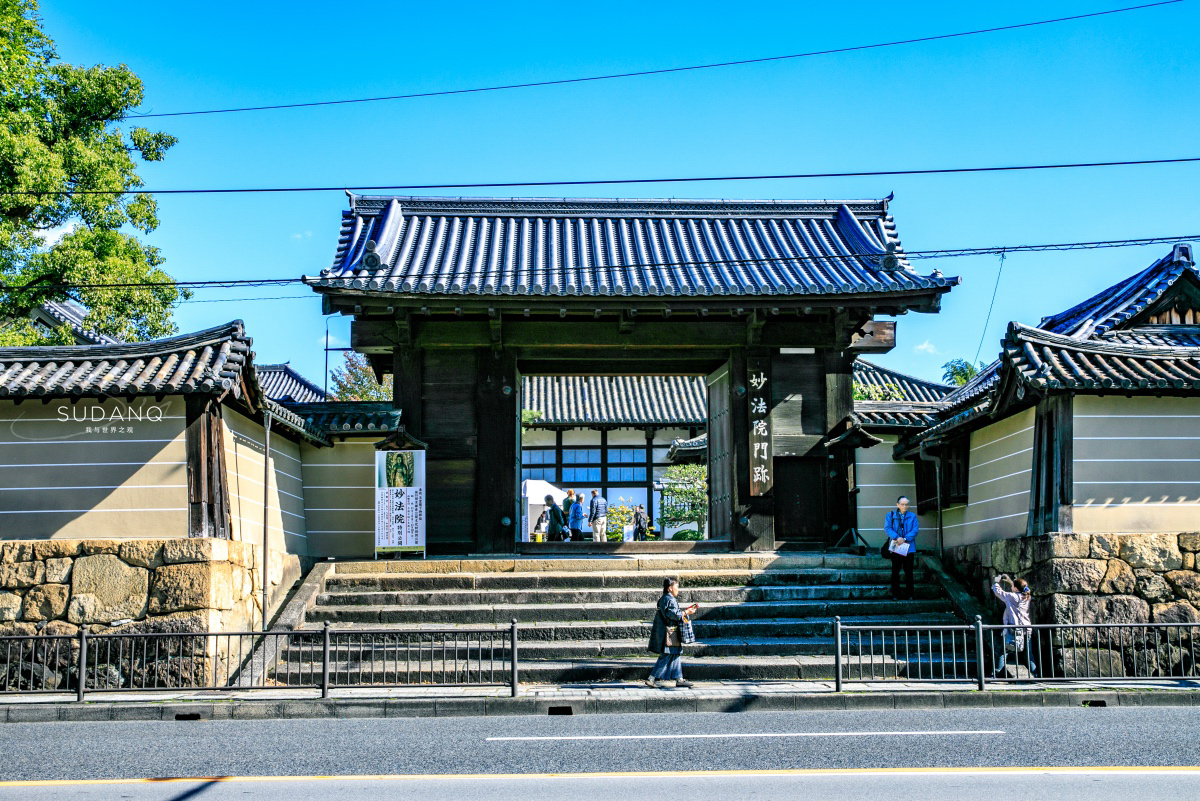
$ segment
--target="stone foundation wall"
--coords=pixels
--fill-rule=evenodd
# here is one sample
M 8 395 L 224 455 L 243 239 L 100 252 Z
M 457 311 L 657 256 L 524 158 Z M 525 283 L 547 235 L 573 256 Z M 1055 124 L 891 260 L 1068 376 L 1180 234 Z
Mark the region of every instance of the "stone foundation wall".
M 46 634 L 74 636 L 83 624 L 91 633 L 248 631 L 262 626 L 262 548 L 256 544 L 216 539 L 195 538 L 144 540 L 53 540 L 7 541 L 0 543 L 0 635 Z M 274 612 L 302 573 L 301 559 L 295 555 L 271 551 L 269 563 L 269 612 Z
M 947 548 L 944 563 L 980 598 L 1003 609 L 991 594 L 991 580 L 1002 572 L 1029 581 L 1034 598 L 1033 623 L 1200 623 L 1200 572 L 1196 569 L 1200 550 L 1200 533 L 1124 534 L 1063 534 L 1040 537 L 1026 537 Z

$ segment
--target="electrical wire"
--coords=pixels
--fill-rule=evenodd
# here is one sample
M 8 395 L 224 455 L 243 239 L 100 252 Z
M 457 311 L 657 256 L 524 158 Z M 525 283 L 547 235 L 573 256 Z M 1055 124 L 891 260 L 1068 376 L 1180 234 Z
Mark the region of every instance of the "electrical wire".
M 404 191 L 438 189 L 482 189 L 561 186 L 652 184 L 661 183 L 694 183 L 701 182 L 908 176 L 1054 170 L 1191 163 L 1200 162 L 1200 156 L 1190 157 L 1109 161 L 918 169 L 873 170 L 815 173 L 732 175 L 692 177 L 676 177 L 532 181 L 356 186 L 356 191 Z M 160 195 L 341 192 L 350 192 L 350 187 L 333 186 L 163 189 L 102 190 L 96 189 L 31 190 L 1 190 L 1 196 L 116 195 L 135 194 Z
M 983 327 L 979 344 L 972 364 L 977 363 L 986 337 L 987 330 L 994 307 L 1005 263 L 1006 255 L 1006 251 L 1001 251 L 999 255 L 999 265 L 993 292 Z
M 988 28 L 884 42 L 783 55 L 656 69 L 478 87 L 360 98 L 185 111 L 132 114 L 128 117 L 139 119 L 222 114 L 306 108 L 461 95 L 585 83 L 617 79 L 624 79 L 766 63 L 900 46 L 994 33 L 1105 16 L 1175 4 L 1184 0 L 1164 0 L 1158 2 L 1082 14 Z
M 1005 254 L 1016 252 L 1056 252 L 1143 246 L 1200 240 L 1200 234 L 1193 235 L 1137 238 L 1132 239 L 996 246 L 904 252 L 898 250 L 895 255 L 907 259 L 933 259 Z M 653 262 L 606 265 L 600 267 L 582 266 L 574 268 L 560 267 L 549 270 L 517 269 L 502 272 L 518 275 L 539 272 L 564 272 L 573 271 L 653 269 L 683 267 L 708 267 L 726 265 L 782 264 L 814 262 L 828 263 L 840 260 L 858 260 L 875 269 L 882 254 L 839 254 L 826 256 L 789 256 Z M 219 279 L 195 281 L 52 284 L 38 284 L 34 286 L 10 286 L 0 283 L 0 291 L 11 293 L 23 291 L 93 289 L 127 289 L 172 287 L 189 289 L 254 288 L 305 284 L 303 276 L 282 278 Z M 358 278 L 353 274 L 344 279 Z

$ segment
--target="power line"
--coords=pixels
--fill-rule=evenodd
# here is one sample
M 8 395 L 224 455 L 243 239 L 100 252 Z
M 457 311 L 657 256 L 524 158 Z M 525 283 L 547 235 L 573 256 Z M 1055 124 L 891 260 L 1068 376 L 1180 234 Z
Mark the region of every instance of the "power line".
M 1112 240 L 996 246 L 899 252 L 895 255 L 909 259 L 936 259 L 1012 253 L 1085 250 L 1169 244 L 1200 239 L 1200 234 L 1180 236 L 1166 236 Z M 0 282 L 0 292 L 89 289 L 127 289 L 172 287 L 189 289 L 258 288 L 302 284 L 305 280 L 300 277 L 181 281 L 168 283 L 142 282 L 67 284 L 39 284 L 28 287 L 7 286 Z M 753 257 L 705 260 L 687 260 L 607 265 L 599 268 L 587 267 L 568 268 L 564 266 L 547 272 L 583 271 L 596 269 L 609 271 L 633 269 L 651 269 L 679 267 L 698 267 L 802 263 L 835 263 L 839 260 L 869 260 L 872 265 L 884 254 L 840 254 L 827 256 L 799 256 Z M 537 271 L 525 268 L 503 271 L 512 274 L 529 274 Z M 236 298 L 228 300 L 254 300 L 254 298 Z
M 1098 17 L 1174 4 L 1184 0 L 1165 0 L 1159 2 L 1056 18 L 953 33 L 783 55 L 665 68 L 550 80 L 361 98 L 186 111 L 134 114 L 129 117 L 139 119 L 150 118 L 222 114 L 356 104 L 503 91 L 642 77 L 765 63 L 869 50 L 994 33 Z
M 404 191 L 438 189 L 481 189 L 564 186 L 647 184 L 833 178 L 879 177 L 1054 170 L 1191 163 L 1200 162 L 1198 157 L 991 166 L 808 173 L 732 175 L 691 177 L 630 178 L 466 183 L 416 184 L 405 185 L 399 184 L 351 187 L 359 192 L 370 191 Z M 96 195 L 148 194 L 153 195 L 281 193 L 341 192 L 349 190 L 345 185 L 331 186 L 223 188 L 102 190 L 96 189 L 32 190 L 3 190 L 0 195 L 19 196 Z
M 997 296 L 1006 257 L 1006 253 L 1002 250 L 999 256 L 999 266 L 993 292 L 983 327 L 979 344 L 972 364 L 977 363 L 986 337 L 987 330 L 994 307 L 995 301 Z

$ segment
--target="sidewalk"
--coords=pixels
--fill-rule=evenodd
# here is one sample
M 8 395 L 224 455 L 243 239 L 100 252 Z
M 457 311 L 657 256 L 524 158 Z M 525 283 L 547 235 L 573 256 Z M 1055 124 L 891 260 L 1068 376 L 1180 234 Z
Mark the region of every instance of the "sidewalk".
M 1112 680 L 1069 684 L 1031 683 L 1005 685 L 997 683 L 980 692 L 970 683 L 845 682 L 843 693 L 834 693 L 832 682 L 700 682 L 692 689 L 653 689 L 634 683 L 523 685 L 520 697 L 512 698 L 507 687 L 471 688 L 345 688 L 331 691 L 331 698 L 321 699 L 317 690 L 200 691 L 119 693 L 94 692 L 80 705 L 71 694 L 13 695 L 0 699 L 0 722 L 90 721 L 425 717 L 672 712 L 708 712 L 1076 706 L 1200 706 L 1200 680 L 1161 680 L 1139 682 Z

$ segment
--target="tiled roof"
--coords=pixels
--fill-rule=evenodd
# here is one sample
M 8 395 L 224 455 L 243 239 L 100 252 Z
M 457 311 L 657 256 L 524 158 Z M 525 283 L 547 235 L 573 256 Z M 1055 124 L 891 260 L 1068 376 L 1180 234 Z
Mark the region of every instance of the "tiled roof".
M 667 460 L 673 462 L 685 457 L 695 457 L 707 450 L 707 432 L 694 437 L 685 439 L 679 438 L 673 440 L 667 454 Z
M 286 407 L 305 421 L 305 425 L 329 435 L 395 431 L 399 422 L 400 411 L 387 402 L 327 401 L 311 403 L 287 403 Z
M 1095 338 L 1097 341 L 1110 342 L 1118 344 L 1194 348 L 1200 348 L 1200 326 L 1168 325 L 1149 325 L 1111 331 Z
M 85 328 L 84 324 L 88 309 L 73 300 L 47 301 L 33 311 L 34 320 L 39 320 L 47 326 L 58 328 L 64 323 L 70 326 L 77 344 L 119 344 L 122 340 Z
M 146 342 L 96 345 L 0 348 L 0 397 L 47 396 L 127 396 L 143 394 L 222 393 L 228 390 L 236 397 L 241 396 L 243 372 L 252 356 L 250 349 L 252 340 L 245 335 L 243 322 L 234 322 L 195 333 Z
M 886 388 L 894 388 L 901 396 L 893 399 L 915 402 L 930 402 L 942 399 L 951 392 L 954 388 L 906 375 L 860 359 L 853 363 L 853 382 L 859 385 Z
M 315 286 L 409 294 L 455 295 L 468 294 L 536 296 L 717 296 L 886 293 L 895 291 L 944 292 L 959 279 L 917 275 L 904 259 L 886 201 L 776 201 L 424 198 L 351 196 L 351 210 L 344 212 L 341 235 L 332 267 L 305 281 Z M 889 246 L 895 251 L 897 269 L 881 270 L 880 263 Z
M 1020 378 L 1035 387 L 1054 389 L 1183 389 L 1200 390 L 1200 348 L 1186 348 L 1122 344 L 1093 340 L 1080 340 L 1011 322 L 1004 344 L 1006 365 L 1011 366 Z
M 1038 327 L 1049 332 L 1080 338 L 1096 336 L 1111 330 L 1135 316 L 1161 297 L 1165 291 L 1187 273 L 1195 279 L 1200 277 L 1193 262 L 1191 248 L 1187 245 L 1176 245 L 1170 253 L 1144 270 L 1117 284 L 1106 289 L 1085 301 L 1059 314 L 1043 318 Z
M 542 412 L 535 424 L 703 425 L 707 420 L 705 380 L 701 377 L 686 376 L 525 376 L 522 380 L 524 410 Z
M 983 368 L 970 380 L 954 389 L 942 399 L 947 409 L 957 409 L 974 404 L 978 399 L 987 395 L 998 382 L 1000 375 L 1001 360 L 997 360 Z
M 856 400 L 853 407 L 853 416 L 859 420 L 864 427 L 921 427 L 933 425 L 938 421 L 937 412 L 944 408 L 944 404 L 936 402 L 880 401 L 868 401 Z
M 325 392 L 291 368 L 288 363 L 268 365 L 256 365 L 255 369 L 260 385 L 267 396 L 273 400 L 281 402 L 310 403 L 324 400 Z

